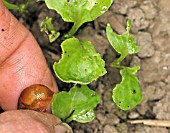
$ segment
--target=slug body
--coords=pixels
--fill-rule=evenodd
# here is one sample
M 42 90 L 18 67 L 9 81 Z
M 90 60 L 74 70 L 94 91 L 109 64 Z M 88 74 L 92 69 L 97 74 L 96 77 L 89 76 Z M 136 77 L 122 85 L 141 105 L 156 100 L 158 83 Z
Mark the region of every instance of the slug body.
M 53 96 L 54 92 L 53 92 L 47 87 L 43 85 L 37 84 L 30 86 L 23 90 L 20 96 L 18 104 L 18 108 L 21 109 L 28 109 L 38 111 L 46 111 L 49 107 L 51 103 Z

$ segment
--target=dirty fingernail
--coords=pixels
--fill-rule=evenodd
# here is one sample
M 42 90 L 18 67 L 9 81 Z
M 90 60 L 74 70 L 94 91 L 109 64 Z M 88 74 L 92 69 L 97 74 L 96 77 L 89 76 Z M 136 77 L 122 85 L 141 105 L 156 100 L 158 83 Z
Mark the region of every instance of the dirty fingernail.
M 71 128 L 68 124 L 64 123 L 61 123 L 55 126 L 55 133 L 73 133 L 72 129 Z

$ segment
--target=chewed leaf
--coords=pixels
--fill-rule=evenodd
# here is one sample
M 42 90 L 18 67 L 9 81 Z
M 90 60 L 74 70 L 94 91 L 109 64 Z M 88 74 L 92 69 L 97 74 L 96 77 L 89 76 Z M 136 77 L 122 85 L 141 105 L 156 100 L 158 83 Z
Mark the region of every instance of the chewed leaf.
M 104 75 L 106 72 L 105 68 L 105 63 L 101 58 L 99 54 L 97 53 L 96 52 L 92 44 L 88 41 L 81 41 L 75 38 L 71 38 L 66 40 L 61 44 L 62 50 L 62 57 L 59 62 L 54 64 L 54 70 L 59 79 L 65 82 L 78 83 L 83 84 L 87 84 L 95 80 L 99 77 Z
M 111 5 L 113 1 L 114 0 L 45 0 L 45 2 L 47 6 L 49 9 L 53 9 L 57 11 L 62 17 L 64 21 L 69 22 L 74 22 L 74 24 L 72 28 L 65 36 L 65 38 L 69 38 L 73 36 L 81 25 L 86 22 L 92 21 L 94 20 L 102 14 L 106 12 Z
M 69 122 L 73 120 L 84 123 L 93 120 L 95 117 L 95 113 L 94 115 L 93 110 L 97 105 L 100 101 L 100 98 L 98 94 L 86 86 L 81 86 L 80 88 L 76 86 L 73 86 L 69 92 L 61 92 L 57 94 L 55 94 L 52 103 L 52 113 L 65 122 L 69 123 Z
M 130 36 L 129 31 L 131 26 L 130 22 L 131 24 L 130 20 L 128 20 L 127 25 L 127 32 L 121 35 L 119 35 L 113 32 L 112 28 L 111 28 L 110 24 L 107 25 L 106 32 L 108 39 L 114 49 L 120 54 L 126 53 L 129 54 L 134 54 L 139 52 L 140 48 L 140 46 L 137 46 L 135 41 L 133 37 Z
M 46 16 L 46 18 L 42 21 L 41 26 L 41 31 L 47 33 L 48 36 L 51 44 L 53 42 L 59 37 L 60 33 L 56 31 L 54 25 L 52 23 L 52 18 Z
M 88 110 L 90 111 L 82 112 L 81 114 L 81 111 L 79 111 L 80 113 L 75 114 L 74 112 L 73 116 L 73 120 L 76 121 L 83 123 L 92 121 L 95 117 L 94 111 L 92 110 Z
M 137 71 L 141 68 L 139 66 L 135 66 L 137 67 L 129 68 L 128 67 L 121 70 L 120 71 L 122 78 L 122 79 L 121 83 L 116 85 L 116 86 L 113 90 L 113 95 L 112 97 L 117 106 L 118 106 L 123 110 L 128 110 L 133 108 L 138 104 L 140 103 L 142 99 L 142 95 L 139 83 L 138 84 L 138 80 L 136 76 Z
M 121 58 L 117 64 L 121 64 L 119 63 L 129 54 L 134 54 L 139 52 L 140 50 L 140 46 L 137 46 L 135 41 L 133 37 L 130 36 L 129 31 L 131 27 L 131 22 L 132 21 L 128 20 L 127 25 L 127 32 L 121 35 L 119 35 L 113 32 L 112 28 L 111 28 L 110 24 L 107 25 L 106 30 L 107 37 L 112 46 L 121 56 Z
M 108 10 L 108 9 L 111 5 L 113 1 L 114 0 L 45 0 L 45 2 L 47 6 L 49 9 L 53 9 L 57 11 L 62 17 L 65 20 L 63 21 L 72 22 L 77 22 L 82 24 L 82 23 L 94 20 L 95 19 L 102 14 Z

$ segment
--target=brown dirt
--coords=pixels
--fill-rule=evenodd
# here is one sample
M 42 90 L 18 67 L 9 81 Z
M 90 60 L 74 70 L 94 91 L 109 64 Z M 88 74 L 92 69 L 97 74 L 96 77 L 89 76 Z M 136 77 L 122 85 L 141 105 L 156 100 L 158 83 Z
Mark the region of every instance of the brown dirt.
M 148 126 L 140 124 L 134 125 L 128 123 L 127 120 L 146 119 L 158 119 L 170 120 L 170 47 L 170 0 L 115 0 L 115 1 L 111 8 L 103 15 L 93 22 L 87 23 L 82 26 L 78 32 L 77 38 L 89 40 L 93 43 L 96 49 L 102 56 L 106 60 L 106 64 L 108 72 L 105 76 L 90 84 L 91 88 L 96 90 L 101 96 L 101 103 L 95 110 L 97 118 L 91 122 L 86 124 L 82 124 L 74 122 L 70 123 L 75 133 L 169 133 L 170 131 L 168 127 L 158 127 Z M 131 18 L 132 24 L 131 34 L 135 37 L 138 45 L 142 46 L 142 50 L 138 55 L 130 56 L 122 63 L 129 66 L 140 65 L 141 69 L 138 74 L 143 94 L 143 100 L 141 104 L 129 111 L 122 111 L 114 104 L 111 98 L 113 87 L 114 89 L 115 84 L 120 82 L 121 78 L 117 69 L 110 68 L 109 64 L 118 57 L 118 56 L 109 44 L 106 38 L 105 31 L 105 25 L 109 22 L 116 33 L 121 33 L 125 32 L 126 22 L 127 18 Z M 13 12 L 16 17 L 31 31 L 39 43 L 43 51 L 49 65 L 52 71 L 52 64 L 60 59 L 61 53 L 60 45 L 63 39 L 60 38 L 55 42 L 50 45 L 46 34 L 40 32 L 39 26 L 45 16 L 49 16 L 54 18 L 54 24 L 57 30 L 61 32 L 62 35 L 70 29 L 71 24 L 63 22 L 60 16 L 53 11 L 49 11 L 46 7 L 43 2 L 36 4 L 33 2 L 29 7 L 26 13 L 20 14 L 16 12 Z M 71 86 L 60 81 L 56 78 L 60 90 L 68 90 Z M 19 4 L 20 0 L 13 0 L 15 2 Z

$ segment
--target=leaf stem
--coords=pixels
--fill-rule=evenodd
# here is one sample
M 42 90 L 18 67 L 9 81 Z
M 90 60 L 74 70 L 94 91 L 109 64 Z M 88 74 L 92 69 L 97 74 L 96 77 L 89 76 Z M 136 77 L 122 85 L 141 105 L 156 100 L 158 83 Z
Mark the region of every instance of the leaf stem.
M 72 115 L 71 117 L 68 118 L 63 122 L 70 123 L 73 119 Z
M 119 68 L 124 68 L 124 66 L 120 66 L 120 64 L 124 59 L 127 55 L 126 54 L 122 54 L 120 57 L 111 64 L 113 68 L 114 67 Z
M 129 34 L 131 27 L 131 20 L 129 18 L 127 21 L 127 25 L 126 29 L 128 34 Z
M 65 38 L 69 38 L 73 36 L 74 36 L 74 35 L 82 24 L 81 23 L 77 23 L 75 22 L 71 29 L 65 36 Z

